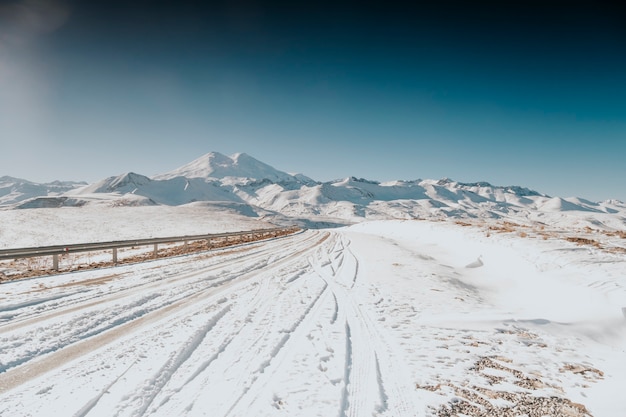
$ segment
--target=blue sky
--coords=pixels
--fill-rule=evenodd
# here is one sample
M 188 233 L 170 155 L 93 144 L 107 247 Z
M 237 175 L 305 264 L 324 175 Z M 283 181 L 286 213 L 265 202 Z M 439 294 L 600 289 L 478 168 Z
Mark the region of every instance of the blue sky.
M 211 151 L 226 153 L 245 152 L 283 171 L 303 173 L 320 181 L 352 175 L 380 180 L 448 177 L 464 182 L 483 180 L 502 185 L 523 185 L 551 195 L 626 200 L 626 31 L 620 11 L 600 2 L 461 2 L 447 1 L 408 6 L 342 2 L 289 3 L 271 2 L 195 2 L 49 1 L 24 0 L 1 3 L 0 12 L 0 173 L 42 182 L 58 179 L 94 181 L 131 170 L 148 176 L 173 169 Z

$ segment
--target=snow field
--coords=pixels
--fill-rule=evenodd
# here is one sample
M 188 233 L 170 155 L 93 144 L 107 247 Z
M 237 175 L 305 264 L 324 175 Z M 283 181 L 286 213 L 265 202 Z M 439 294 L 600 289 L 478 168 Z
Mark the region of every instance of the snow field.
M 488 386 L 493 390 L 511 392 L 511 386 L 520 392 L 520 375 L 495 385 L 484 377 L 483 372 L 469 372 L 480 358 L 500 358 L 507 367 L 523 371 L 526 378 L 539 378 L 532 395 L 564 397 L 587 406 L 594 416 L 621 415 L 626 403 L 618 398 L 619 386 L 625 382 L 626 322 L 620 314 L 621 305 L 626 303 L 624 257 L 586 249 L 581 257 L 580 248 L 565 242 L 522 239 L 504 235 L 487 238 L 479 232 L 443 223 L 417 222 L 377 222 L 353 226 L 347 234 L 353 241 L 352 249 L 362 260 L 362 279 L 372 282 L 371 300 L 378 308 L 378 317 L 394 330 L 405 353 L 404 360 L 418 386 L 430 388 L 440 385 L 438 390 L 421 389 L 420 394 L 425 401 L 445 404 L 450 398 L 441 393 L 459 395 L 459 387 Z M 568 370 L 571 364 L 584 364 L 586 370 L 575 374 Z M 479 256 L 484 266 L 468 268 Z M 483 396 L 492 403 L 494 394 Z
M 2 283 L 0 298 L 0 415 L 143 416 L 279 416 L 413 416 L 458 415 L 506 415 L 506 411 L 534 416 L 542 406 L 544 415 L 621 416 L 626 402 L 618 393 L 626 383 L 626 323 L 620 309 L 626 305 L 624 256 L 581 248 L 569 242 L 522 239 L 514 235 L 485 236 L 482 230 L 447 223 L 418 221 L 380 221 L 329 231 L 311 231 L 260 243 L 132 265 Z
M 102 206 L 66 207 L 54 209 L 0 210 L 0 249 L 9 248 L 31 247 L 64 244 L 102 242 L 143 238 L 181 236 L 240 231 L 276 227 L 259 219 L 237 211 L 237 207 L 230 207 L 223 203 L 206 204 L 202 203 L 193 203 L 188 205 L 172 207 L 165 206 L 123 207 Z

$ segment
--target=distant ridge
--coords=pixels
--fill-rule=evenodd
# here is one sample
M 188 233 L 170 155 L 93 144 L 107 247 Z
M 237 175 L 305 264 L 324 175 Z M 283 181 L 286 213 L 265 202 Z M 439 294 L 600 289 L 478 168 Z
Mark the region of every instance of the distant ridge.
M 616 200 L 596 203 L 580 198 L 553 197 L 521 186 L 499 186 L 486 182 L 458 182 L 448 178 L 436 180 L 426 179 L 381 182 L 363 178 L 351 177 L 325 182 L 318 182 L 302 174 L 290 175 L 243 153 L 227 156 L 217 152 L 210 152 L 174 170 L 151 177 L 131 172 L 106 178 L 93 184 L 75 183 L 36 184 L 7 177 L 0 178 L 0 202 L 3 207 L 24 208 L 78 206 L 89 204 L 103 204 L 119 206 L 156 205 L 174 206 L 198 202 L 236 204 L 249 207 L 245 211 L 264 218 L 285 219 L 313 224 L 333 225 L 357 222 L 368 219 L 475 218 L 502 218 L 520 222 L 543 221 L 549 217 L 579 215 L 583 224 L 626 228 L 626 204 Z
M 7 176 L 2 176 L 0 179 L 0 206 L 6 206 L 11 205 L 34 198 L 44 196 L 59 195 L 78 187 L 85 186 L 87 182 L 59 181 L 54 181 L 50 183 L 39 183 L 33 182 L 23 179 Z

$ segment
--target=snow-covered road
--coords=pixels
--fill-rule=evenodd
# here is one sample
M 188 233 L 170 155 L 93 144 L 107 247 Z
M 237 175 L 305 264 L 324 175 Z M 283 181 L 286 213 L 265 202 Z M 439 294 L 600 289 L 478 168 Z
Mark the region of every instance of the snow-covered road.
M 580 254 L 573 244 L 490 237 L 452 225 L 422 222 L 375 222 L 332 231 L 308 231 L 288 237 L 221 250 L 113 268 L 4 283 L 0 286 L 0 416 L 262 416 L 266 415 L 349 416 L 480 415 L 476 409 L 496 413 L 517 407 L 553 410 L 545 415 L 620 416 L 626 403 L 616 390 L 626 385 L 625 322 L 619 307 L 626 301 L 624 255 Z

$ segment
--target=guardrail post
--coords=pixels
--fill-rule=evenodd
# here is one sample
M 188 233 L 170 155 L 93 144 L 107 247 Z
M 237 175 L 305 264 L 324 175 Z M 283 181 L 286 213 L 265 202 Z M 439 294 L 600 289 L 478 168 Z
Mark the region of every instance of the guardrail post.
M 53 270 L 58 271 L 59 267 L 59 259 L 58 254 L 54 254 L 53 257 Z
M 153 256 L 156 260 L 157 257 L 158 251 L 158 244 L 156 243 L 154 245 Z
M 117 248 L 113 248 L 112 251 L 112 260 L 113 264 L 117 264 Z

